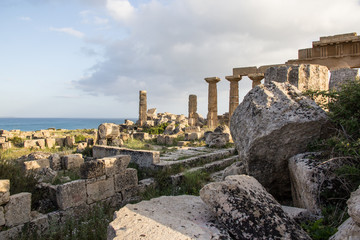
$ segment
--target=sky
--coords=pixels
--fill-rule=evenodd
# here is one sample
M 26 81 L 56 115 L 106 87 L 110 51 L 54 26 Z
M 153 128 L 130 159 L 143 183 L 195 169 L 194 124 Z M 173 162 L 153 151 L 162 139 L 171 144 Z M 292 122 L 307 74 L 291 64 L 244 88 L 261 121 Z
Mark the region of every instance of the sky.
M 188 95 L 195 94 L 198 98 L 198 112 L 206 117 L 208 85 L 203 79 L 207 77 L 218 77 L 222 79 L 218 84 L 218 114 L 228 113 L 229 101 L 229 83 L 224 77 L 232 74 L 232 68 L 285 63 L 288 59 L 296 59 L 298 49 L 307 48 L 321 36 L 326 36 L 352 32 L 360 32 L 360 0 L 221 0 L 4 0 L 0 0 L 0 117 L 40 117 L 125 118 L 138 117 L 139 90 L 147 90 L 147 108 L 157 108 L 157 112 L 168 112 L 188 115 Z M 245 76 L 239 83 L 240 101 L 251 88 L 251 81 Z

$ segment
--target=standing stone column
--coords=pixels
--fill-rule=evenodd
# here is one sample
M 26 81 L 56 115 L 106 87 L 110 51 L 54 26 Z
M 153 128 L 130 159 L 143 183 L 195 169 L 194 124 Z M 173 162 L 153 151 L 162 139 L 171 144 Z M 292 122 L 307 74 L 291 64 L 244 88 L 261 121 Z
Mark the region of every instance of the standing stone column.
M 209 82 L 208 95 L 208 107 L 207 124 L 210 129 L 216 128 L 217 124 L 218 126 L 217 106 L 217 88 L 216 84 L 220 81 L 220 78 L 216 77 L 213 77 L 209 78 L 205 78 L 205 80 L 208 84 Z
M 139 119 L 138 124 L 139 122 L 139 126 L 143 126 L 146 123 L 147 119 L 147 92 L 145 91 L 139 91 Z
M 239 104 L 239 90 L 238 83 L 242 78 L 241 74 L 237 76 L 227 76 L 225 77 L 230 83 L 229 103 L 229 121 L 230 123 L 230 119 L 233 113 Z
M 189 104 L 188 108 L 189 114 L 188 118 L 189 126 L 196 126 L 198 120 L 197 109 L 197 96 L 195 95 L 189 95 Z
M 255 73 L 253 74 L 248 74 L 248 77 L 253 81 L 252 84 L 252 88 L 253 88 L 261 84 L 261 81 L 264 77 L 264 73 Z

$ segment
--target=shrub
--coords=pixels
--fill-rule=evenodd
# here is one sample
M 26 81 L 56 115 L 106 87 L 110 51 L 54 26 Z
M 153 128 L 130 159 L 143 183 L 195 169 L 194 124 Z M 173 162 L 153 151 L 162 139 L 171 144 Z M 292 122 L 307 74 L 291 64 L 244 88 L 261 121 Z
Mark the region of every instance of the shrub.
M 23 147 L 24 145 L 24 140 L 21 138 L 16 136 L 12 138 L 9 138 L 9 142 L 10 140 L 13 144 L 14 145 L 17 147 Z
M 84 135 L 76 135 L 75 137 L 75 141 L 76 143 L 83 142 L 87 139 L 86 138 Z
M 146 132 L 150 134 L 161 134 L 165 131 L 166 127 L 170 124 L 168 123 L 162 123 L 161 125 L 149 128 L 144 129 L 144 132 Z

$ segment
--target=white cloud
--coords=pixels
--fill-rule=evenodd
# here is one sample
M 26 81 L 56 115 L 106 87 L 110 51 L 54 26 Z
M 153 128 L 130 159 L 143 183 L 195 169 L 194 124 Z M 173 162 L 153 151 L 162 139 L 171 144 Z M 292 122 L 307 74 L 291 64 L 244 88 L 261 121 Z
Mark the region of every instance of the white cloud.
M 17 18 L 22 21 L 29 21 L 33 20 L 29 17 L 25 17 L 24 16 Z
M 223 79 L 218 85 L 219 91 L 219 114 L 228 111 L 228 96 L 229 84 L 223 77 L 232 74 L 233 67 L 275 64 L 282 63 L 297 56 L 297 49 L 311 47 L 311 42 L 322 36 L 359 31 L 360 21 L 355 13 L 360 11 L 360 4 L 352 0 L 320 0 L 316 1 L 308 0 L 270 0 L 247 1 L 229 0 L 225 2 L 216 0 L 177 0 L 165 1 L 155 0 L 142 4 L 136 9 L 127 1 L 119 0 L 108 0 L 106 6 L 111 16 L 122 23 L 115 31 L 123 31 L 124 26 L 130 34 L 125 38 L 105 42 L 105 60 L 92 67 L 90 75 L 73 83 L 79 88 L 91 94 L 103 94 L 109 96 L 114 96 L 123 102 L 137 102 L 138 90 L 148 90 L 149 106 L 158 107 L 160 111 L 187 112 L 187 94 L 197 94 L 199 104 L 205 114 L 207 107 L 207 85 L 203 79 L 206 77 L 217 76 Z M 241 93 L 245 94 L 251 87 L 250 79 L 244 78 Z M 132 116 L 136 115 L 137 105 L 130 105 L 123 111 L 130 111 Z
M 85 34 L 79 31 L 72 28 L 55 28 L 51 27 L 50 30 L 53 31 L 65 33 L 76 37 L 78 38 L 82 38 L 86 35 Z
M 128 20 L 134 13 L 134 8 L 130 3 L 128 0 L 107 0 L 106 5 L 106 7 L 112 17 L 117 20 L 121 21 Z

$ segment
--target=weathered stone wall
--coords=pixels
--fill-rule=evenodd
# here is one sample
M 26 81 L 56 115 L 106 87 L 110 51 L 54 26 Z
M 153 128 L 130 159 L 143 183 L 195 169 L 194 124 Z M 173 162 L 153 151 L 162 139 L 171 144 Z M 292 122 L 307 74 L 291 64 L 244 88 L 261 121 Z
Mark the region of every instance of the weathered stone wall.
M 50 222 L 55 221 L 59 223 L 67 217 L 72 217 L 84 211 L 88 211 L 99 202 L 105 202 L 114 206 L 118 206 L 123 203 L 129 202 L 133 198 L 138 196 L 138 181 L 136 169 L 127 168 L 130 161 L 130 156 L 124 155 L 119 155 L 85 162 L 80 167 L 82 179 L 77 180 L 58 185 L 45 184 L 44 187 L 48 189 L 50 201 L 60 209 L 45 215 L 35 212 L 31 212 L 31 193 L 21 193 L 10 196 L 10 180 L 0 180 L 0 239 L 16 239 L 21 232 L 25 224 L 29 223 L 31 227 L 37 228 L 41 233 L 48 229 Z M 2 232 L 1 229 L 7 229 Z
M 131 162 L 135 163 L 141 167 L 150 167 L 154 164 L 159 162 L 160 160 L 160 152 L 156 151 L 134 150 L 125 148 L 115 147 L 105 146 L 101 146 L 95 145 L 93 148 L 93 157 L 96 158 L 101 158 L 118 155 L 130 155 L 131 159 Z

